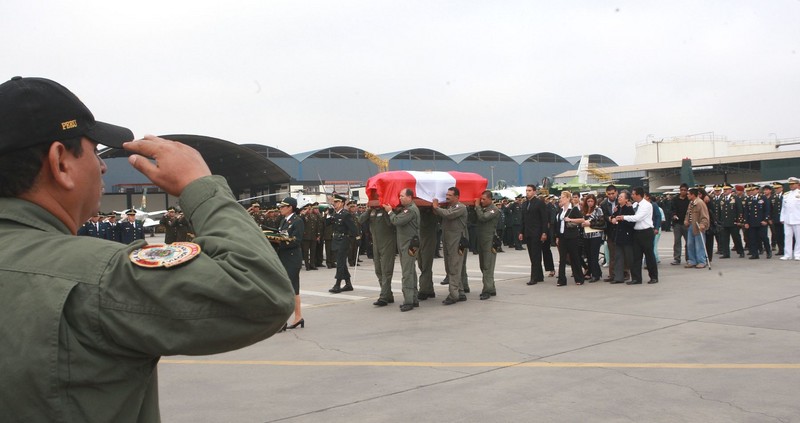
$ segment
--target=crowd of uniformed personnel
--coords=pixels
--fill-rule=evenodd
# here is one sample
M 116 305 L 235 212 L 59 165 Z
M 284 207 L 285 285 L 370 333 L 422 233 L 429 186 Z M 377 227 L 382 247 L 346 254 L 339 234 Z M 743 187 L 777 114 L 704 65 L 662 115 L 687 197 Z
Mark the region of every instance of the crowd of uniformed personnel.
M 460 202 L 457 188 L 453 187 L 447 193 L 447 207 L 439 207 L 438 200 L 429 207 L 416 207 L 413 200 L 413 190 L 403 191 L 398 208 L 385 204 L 372 207 L 357 204 L 338 194 L 334 195 L 333 207 L 316 203 L 304 205 L 299 213 L 305 223 L 302 243 L 303 261 L 306 270 L 316 270 L 323 265 L 337 269 L 334 285 L 329 291 L 334 294 L 353 289 L 348 268 L 356 266 L 361 254 L 373 260 L 375 273 L 381 290 L 374 306 L 382 307 L 395 302 L 391 284 L 396 258 L 400 254 L 403 300 L 400 311 L 411 311 L 422 300 L 435 297 L 432 276 L 432 262 L 443 246 L 446 276 L 441 284 L 450 286 L 443 304 L 448 305 L 466 300 L 470 291 L 466 270 L 467 253 L 478 255 L 483 287 L 479 298 L 486 299 L 497 294 L 494 282 L 494 266 L 497 253 L 504 252 L 503 247 L 529 251 L 532 264 L 530 286 L 543 281 L 542 265 L 550 278 L 557 275 L 552 250 L 561 234 L 557 229 L 559 211 L 566 208 L 579 210 L 573 220 L 579 222 L 576 266 L 573 271 L 576 283 L 594 282 L 603 278 L 599 260 L 593 260 L 603 245 L 606 266 L 615 264 L 616 237 L 617 193 L 612 184 L 610 194 L 575 196 L 562 207 L 555 195 L 541 195 L 533 186 L 527 196 L 520 195 L 513 199 L 494 199 L 490 190 L 469 206 Z M 753 259 L 766 252 L 767 259 L 784 253 L 781 208 L 785 198 L 782 184 L 774 183 L 760 188 L 749 184 L 738 190 L 728 184 L 719 184 L 708 190 L 701 185 L 690 188 L 684 184 L 679 195 L 651 197 L 646 191 L 635 203 L 631 192 L 623 191 L 631 208 L 631 216 L 643 199 L 652 204 L 652 218 L 646 219 L 656 239 L 648 241 L 652 248 L 639 247 L 640 258 L 651 256 L 654 270 L 649 270 L 651 283 L 657 282 L 658 242 L 661 231 L 675 231 L 674 265 L 686 259 L 686 267 L 705 267 L 715 253 L 721 258 L 730 258 L 732 240 L 734 252 L 743 258 L 746 250 Z M 705 261 L 696 254 L 686 255 L 687 236 L 700 213 L 699 202 L 704 202 L 708 222 L 702 221 L 703 240 L 708 250 Z M 611 268 L 605 281 L 637 283 L 638 271 L 631 280 L 631 252 L 621 246 L 620 276 Z M 263 212 L 257 202 L 247 209 L 259 225 L 266 229 L 280 227 L 280 216 L 275 208 Z M 636 232 L 632 221 L 629 225 L 632 246 Z M 566 284 L 563 270 L 559 273 L 558 286 Z M 561 255 L 571 255 L 566 249 Z
M 87 236 L 119 242 L 125 244 L 131 244 L 137 240 L 144 239 L 144 228 L 142 222 L 135 219 L 136 212 L 133 209 L 126 211 L 126 217 L 117 223 L 117 217 L 115 212 L 104 213 L 100 212 L 93 216 L 78 229 L 77 235 L 82 236 Z
M 704 231 L 707 255 L 710 261 L 716 254 L 722 259 L 730 258 L 733 251 L 739 258 L 759 259 L 763 254 L 768 260 L 774 256 L 782 256 L 783 261 L 793 259 L 792 249 L 797 237 L 787 238 L 786 229 L 792 227 L 794 220 L 800 218 L 795 216 L 795 202 L 800 201 L 797 178 L 789 178 L 789 190 L 784 193 L 784 184 L 777 182 L 760 186 L 749 184 L 735 186 L 725 183 L 715 185 L 709 189 L 703 185 L 696 185 L 700 199 L 705 203 L 708 211 L 709 223 Z M 675 230 L 672 265 L 681 264 L 682 245 L 687 240 L 685 226 L 673 224 L 684 221 L 690 202 L 688 196 L 689 187 L 685 184 L 681 184 L 678 195 L 663 196 L 658 202 L 670 217 L 663 230 Z M 790 253 L 785 255 L 785 244 L 793 244 L 788 246 Z

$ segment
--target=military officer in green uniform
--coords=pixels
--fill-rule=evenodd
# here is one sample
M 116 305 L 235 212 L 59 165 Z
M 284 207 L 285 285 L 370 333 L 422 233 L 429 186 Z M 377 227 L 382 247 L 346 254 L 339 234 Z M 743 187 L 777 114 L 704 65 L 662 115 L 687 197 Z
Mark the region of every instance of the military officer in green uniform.
M 293 309 L 292 287 L 278 257 L 246 211 L 236 202 L 224 178 L 212 175 L 199 153 L 187 145 L 150 136 L 134 141 L 131 130 L 97 121 L 85 105 L 66 88 L 48 79 L 15 77 L 0 86 L 0 202 L 0 235 L 4 246 L 0 253 L 0 336 L 3 356 L 0 366 L 0 421 L 49 422 L 160 422 L 157 368 L 161 355 L 207 355 L 238 349 L 269 337 L 281 327 Z M 198 235 L 196 244 L 147 248 L 143 239 L 128 245 L 97 238 L 74 236 L 84 220 L 98 211 L 106 164 L 97 155 L 97 144 L 129 150 L 131 165 L 171 196 L 176 196 Z
M 475 201 L 475 209 L 477 216 L 477 225 L 476 229 L 477 245 L 479 256 L 479 263 L 482 274 L 483 289 L 480 295 L 480 300 L 485 300 L 497 294 L 494 279 L 494 274 L 496 258 L 496 251 L 493 251 L 493 241 L 498 220 L 501 213 L 493 203 L 491 191 L 487 190 L 482 193 L 480 198 Z
M 420 246 L 416 256 L 417 260 L 417 265 L 420 272 L 418 279 L 419 283 L 418 298 L 420 301 L 436 297 L 433 280 L 433 263 L 437 247 L 437 228 L 439 219 L 430 207 L 425 207 L 420 209 Z
M 419 210 L 413 199 L 413 191 L 409 188 L 403 188 L 399 195 L 400 205 L 396 211 L 388 203 L 383 206 L 392 224 L 397 230 L 397 249 L 399 254 L 402 273 L 402 287 L 404 302 L 400 307 L 401 312 L 409 311 L 418 306 L 417 291 L 417 276 L 415 266 L 415 257 L 419 242 L 419 225 L 420 219 Z
M 443 301 L 443 305 L 452 305 L 459 301 L 464 301 L 468 298 L 463 294 L 462 279 L 462 270 L 464 262 L 462 254 L 466 254 L 466 251 L 459 251 L 460 240 L 467 237 L 467 208 L 459 202 L 460 190 L 456 187 L 449 187 L 446 194 L 446 201 L 449 206 L 445 208 L 439 207 L 439 200 L 435 198 L 432 201 L 432 206 L 435 213 L 442 218 L 442 240 L 445 264 L 449 288 L 449 296 Z
M 326 219 L 331 224 L 333 229 L 332 238 L 332 250 L 336 256 L 336 264 L 335 285 L 328 291 L 332 293 L 339 293 L 345 291 L 352 291 L 351 276 L 348 267 L 348 256 L 352 239 L 358 237 L 358 230 L 354 220 L 344 205 L 345 197 L 336 193 L 333 200 L 334 206 Z M 342 282 L 346 283 L 344 287 L 340 286 Z
M 379 297 L 372 305 L 382 307 L 394 302 L 393 294 L 391 286 L 397 249 L 396 230 L 389 220 L 387 214 L 383 208 L 376 207 L 364 212 L 359 218 L 359 224 L 368 223 L 370 232 L 373 238 L 372 246 L 373 252 L 373 262 L 377 278 L 381 289 Z

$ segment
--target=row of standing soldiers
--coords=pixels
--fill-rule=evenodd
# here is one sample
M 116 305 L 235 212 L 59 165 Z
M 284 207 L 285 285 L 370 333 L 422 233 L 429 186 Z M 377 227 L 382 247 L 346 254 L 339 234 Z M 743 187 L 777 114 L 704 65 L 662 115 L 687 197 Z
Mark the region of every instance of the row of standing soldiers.
M 95 216 L 93 216 L 78 229 L 77 235 L 94 237 L 118 242 L 128 244 L 140 239 L 144 239 L 144 228 L 142 223 L 134 218 L 136 213 L 133 209 L 126 211 L 126 218 L 117 223 L 117 217 L 115 212 L 104 213 L 100 212 Z
M 706 243 L 712 245 L 715 238 L 718 244 L 719 254 L 724 258 L 730 257 L 730 245 L 733 240 L 734 250 L 740 257 L 744 257 L 746 247 L 751 258 L 758 258 L 761 252 L 766 252 L 767 258 L 772 258 L 772 245 L 777 245 L 778 255 L 783 255 L 783 226 L 780 221 L 783 191 L 783 184 L 775 183 L 760 188 L 753 184 L 746 184 L 743 191 L 733 191 L 732 186 L 728 184 L 715 185 L 706 202 L 709 212 L 711 224 L 706 233 Z M 670 208 L 673 221 L 683 221 L 681 215 L 685 216 L 689 201 L 682 194 L 672 199 Z M 772 238 L 774 242 L 770 244 L 769 233 L 772 229 Z M 742 240 L 742 230 L 745 235 L 745 246 Z M 705 192 L 705 186 L 699 185 L 698 188 Z

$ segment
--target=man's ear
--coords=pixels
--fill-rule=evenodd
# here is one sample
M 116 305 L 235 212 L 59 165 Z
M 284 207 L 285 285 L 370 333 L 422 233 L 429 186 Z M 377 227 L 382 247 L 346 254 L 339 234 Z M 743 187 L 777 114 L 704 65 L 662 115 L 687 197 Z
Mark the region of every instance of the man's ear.
M 62 143 L 57 141 L 52 143 L 48 151 L 47 162 L 49 166 L 49 171 L 53 180 L 57 185 L 66 190 L 70 190 L 74 189 L 76 184 L 73 178 L 72 171 L 75 169 L 73 163 L 76 158 Z

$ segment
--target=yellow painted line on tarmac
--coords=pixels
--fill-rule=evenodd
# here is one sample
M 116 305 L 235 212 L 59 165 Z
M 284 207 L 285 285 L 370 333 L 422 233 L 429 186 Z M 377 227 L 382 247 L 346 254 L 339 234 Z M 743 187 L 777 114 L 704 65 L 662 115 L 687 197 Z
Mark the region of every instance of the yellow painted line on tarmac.
M 159 363 L 168 364 L 199 365 L 245 365 L 313 367 L 431 367 L 454 368 L 488 368 L 511 367 L 536 368 L 637 368 L 660 369 L 735 369 L 739 370 L 754 369 L 800 369 L 800 363 L 619 363 L 597 362 L 497 362 L 403 362 L 381 361 L 291 361 L 269 360 L 207 360 L 185 359 L 162 359 Z

